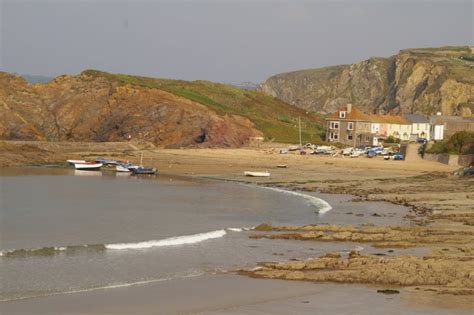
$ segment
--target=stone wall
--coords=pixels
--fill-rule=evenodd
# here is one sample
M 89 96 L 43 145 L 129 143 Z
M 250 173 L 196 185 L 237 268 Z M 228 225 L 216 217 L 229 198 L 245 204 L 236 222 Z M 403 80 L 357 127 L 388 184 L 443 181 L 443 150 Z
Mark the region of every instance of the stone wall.
M 474 164 L 474 155 L 460 155 L 438 154 L 430 154 L 426 153 L 423 158 L 424 159 L 430 161 L 434 161 L 453 166 L 470 166 L 473 162 Z

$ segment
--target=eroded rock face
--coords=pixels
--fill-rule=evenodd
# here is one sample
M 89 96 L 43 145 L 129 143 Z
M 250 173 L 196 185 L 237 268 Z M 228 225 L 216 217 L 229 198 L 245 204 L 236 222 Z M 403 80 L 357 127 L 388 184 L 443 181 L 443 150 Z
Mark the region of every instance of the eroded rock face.
M 433 114 L 439 111 L 446 115 L 456 115 L 471 116 L 474 103 L 474 62 L 460 58 L 464 54 L 468 53 L 468 49 L 440 49 L 418 49 L 403 50 L 398 54 L 389 58 L 374 58 L 355 64 L 305 70 L 279 74 L 269 78 L 258 88 L 262 91 L 283 100 L 288 103 L 308 110 L 325 113 L 331 113 L 347 103 L 353 103 L 366 112 L 385 112 Z
M 90 76 L 85 72 L 77 76 L 61 76 L 45 84 L 28 85 L 22 78 L 5 73 L 0 73 L 0 139 L 11 140 L 90 141 L 125 141 L 129 134 L 135 140 L 148 141 L 164 147 L 239 147 L 246 143 L 250 137 L 261 136 L 261 132 L 255 129 L 253 123 L 244 117 L 233 115 L 219 115 L 205 106 L 159 89 L 128 85 L 120 86 L 100 76 Z

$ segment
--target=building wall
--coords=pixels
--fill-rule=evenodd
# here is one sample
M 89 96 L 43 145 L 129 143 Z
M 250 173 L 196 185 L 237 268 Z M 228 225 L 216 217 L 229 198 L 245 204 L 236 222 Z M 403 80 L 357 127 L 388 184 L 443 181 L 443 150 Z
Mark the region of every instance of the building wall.
M 418 138 L 424 138 L 428 140 L 430 140 L 430 124 L 428 123 L 413 123 L 411 127 L 411 134 L 416 134 Z
M 439 140 L 443 140 L 444 132 L 444 125 L 433 125 L 431 128 L 431 139 L 434 140 L 438 141 Z
M 393 136 L 402 140 L 409 140 L 409 139 L 411 132 L 411 124 L 388 124 L 388 134 L 389 136 Z
M 449 121 L 444 124 L 444 139 L 448 139 L 450 137 L 455 133 L 461 131 L 474 131 L 474 122 L 457 122 Z
M 328 142 L 339 142 L 345 144 L 349 146 L 356 146 L 357 142 L 357 135 L 361 132 L 370 132 L 370 123 L 366 122 L 338 120 L 327 120 L 327 134 L 326 134 Z M 337 139 L 331 139 L 331 133 L 337 134 Z M 338 128 L 332 128 L 332 123 L 338 123 Z M 349 129 L 351 123 L 352 125 L 352 129 Z
M 380 126 L 379 134 L 383 136 L 388 136 L 389 129 L 389 125 L 386 123 L 381 123 Z

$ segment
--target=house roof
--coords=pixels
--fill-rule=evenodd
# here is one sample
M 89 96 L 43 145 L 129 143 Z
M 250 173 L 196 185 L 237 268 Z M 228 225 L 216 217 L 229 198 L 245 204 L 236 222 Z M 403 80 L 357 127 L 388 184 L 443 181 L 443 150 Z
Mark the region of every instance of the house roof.
M 346 111 L 346 117 L 343 119 L 347 120 L 368 121 L 370 121 L 370 116 L 364 113 L 355 107 L 353 105 L 350 113 L 347 112 L 347 108 L 345 107 L 335 112 L 329 116 L 328 120 L 339 120 L 339 113 L 342 111 Z
M 433 124 L 443 124 L 448 122 L 459 123 L 474 123 L 474 117 L 468 117 L 454 116 L 434 115 L 430 117 L 430 122 Z
M 387 115 L 371 115 L 370 117 L 370 121 L 373 122 L 378 123 L 397 124 L 411 124 L 411 122 L 401 116 Z
M 403 116 L 405 119 L 412 123 L 429 123 L 428 119 L 424 116 L 419 114 L 407 114 Z

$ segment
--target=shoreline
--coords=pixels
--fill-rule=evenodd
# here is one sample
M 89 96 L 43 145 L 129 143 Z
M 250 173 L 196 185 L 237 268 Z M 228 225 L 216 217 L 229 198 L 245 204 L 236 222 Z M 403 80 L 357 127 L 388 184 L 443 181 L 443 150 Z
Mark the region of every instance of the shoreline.
M 424 233 L 431 237 L 441 231 L 453 236 L 457 240 L 454 244 L 441 239 L 432 239 L 420 243 L 410 242 L 409 236 L 398 245 L 403 248 L 425 246 L 438 255 L 461 262 L 469 258 L 456 249 L 460 243 L 467 253 L 473 251 L 471 239 L 474 234 L 474 205 L 470 205 L 474 197 L 474 192 L 470 188 L 474 183 L 472 178 L 460 178 L 450 175 L 455 168 L 434 162 L 417 161 L 411 162 L 382 161 L 371 159 L 355 159 L 291 155 L 283 156 L 264 148 L 247 148 L 243 149 L 213 149 L 153 150 L 145 151 L 145 155 L 150 157 L 148 164 L 159 169 L 161 175 L 198 179 L 217 180 L 282 188 L 289 191 L 296 191 L 304 193 L 319 192 L 333 194 L 351 194 L 356 201 L 384 201 L 396 205 L 402 205 L 410 209 L 407 219 L 412 223 L 406 225 L 409 233 Z M 416 292 L 411 287 L 397 286 L 406 298 L 416 305 L 425 303 L 434 293 L 430 290 Z M 268 179 L 248 178 L 242 175 L 243 170 L 270 169 L 273 175 Z M 331 241 L 351 241 L 355 234 L 351 226 L 340 225 L 340 232 L 345 235 Z M 358 285 L 367 288 L 386 285 L 365 279 Z M 443 299 L 460 299 L 472 297 L 473 292 L 456 296 L 443 294 Z M 73 155 L 74 157 L 89 158 L 96 156 L 94 152 L 80 152 Z M 313 234 L 304 238 L 305 241 L 314 241 L 316 246 L 320 235 Z M 371 236 L 366 241 L 370 244 L 388 240 Z M 311 283 L 297 282 L 302 285 L 313 284 L 316 288 L 325 282 Z M 65 158 L 64 152 L 54 157 L 57 162 Z M 277 169 L 276 164 L 287 164 L 289 169 Z M 119 158 L 121 152 L 112 152 L 107 156 Z M 375 225 L 382 233 L 389 232 L 384 226 Z M 447 303 L 449 310 L 457 309 L 455 303 Z M 474 305 L 464 301 L 463 305 L 474 310 Z M 371 226 L 361 228 L 361 233 L 369 232 Z M 392 248 L 397 245 L 389 239 L 387 245 Z M 136 158 L 139 151 L 129 153 L 132 158 Z M 274 232 L 269 229 L 264 237 L 270 236 Z M 293 235 L 291 239 L 301 239 L 301 236 Z M 291 227 L 299 234 L 298 227 Z M 331 284 L 335 286 L 345 286 L 342 284 Z M 277 227 L 285 230 L 290 227 Z M 292 261 L 283 266 L 290 266 Z M 285 303 L 280 299 L 280 305 Z
M 130 314 L 258 314 L 266 313 L 279 314 L 297 313 L 302 314 L 312 314 L 316 312 L 336 314 L 360 314 L 375 313 L 394 314 L 415 312 L 417 314 L 470 314 L 470 309 L 466 306 L 467 298 L 460 296 L 447 296 L 441 301 L 434 295 L 425 295 L 421 301 L 415 300 L 406 292 L 394 296 L 377 293 L 378 287 L 354 284 L 312 283 L 303 283 L 295 281 L 254 279 L 230 274 L 220 274 L 173 280 L 157 283 L 140 285 L 124 288 L 50 296 L 41 298 L 1 303 L 0 308 L 6 314 L 109 314 L 113 313 Z M 345 303 L 341 303 L 341 298 L 345 298 Z

